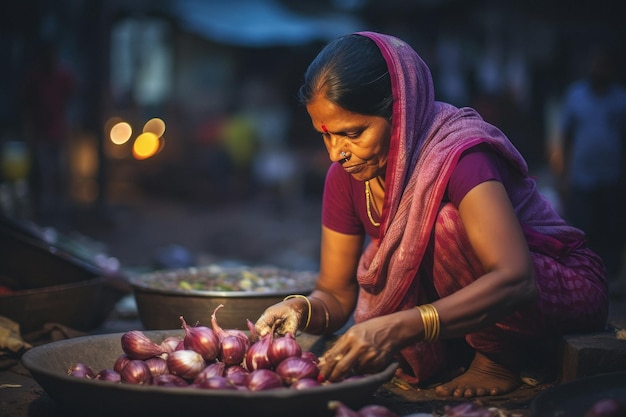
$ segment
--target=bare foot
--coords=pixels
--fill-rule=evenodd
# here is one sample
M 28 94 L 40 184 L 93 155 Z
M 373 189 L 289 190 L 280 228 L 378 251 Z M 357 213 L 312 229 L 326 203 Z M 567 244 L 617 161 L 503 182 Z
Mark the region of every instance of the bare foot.
M 463 374 L 447 383 L 440 385 L 435 388 L 435 393 L 439 396 L 449 396 L 469 398 L 487 396 L 493 396 L 505 394 L 512 391 L 519 386 L 521 382 L 518 375 L 508 368 L 489 359 L 482 354 L 477 352 L 468 370 Z

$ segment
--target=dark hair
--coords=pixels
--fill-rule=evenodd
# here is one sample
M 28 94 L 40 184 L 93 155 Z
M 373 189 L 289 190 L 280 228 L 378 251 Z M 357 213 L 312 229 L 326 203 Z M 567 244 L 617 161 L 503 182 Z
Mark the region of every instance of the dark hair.
M 323 94 L 328 100 L 349 111 L 356 113 L 387 118 L 391 118 L 393 101 L 390 78 L 387 65 L 378 47 L 373 40 L 361 35 L 352 34 L 341 37 L 329 43 L 317 56 L 312 62 L 305 73 L 304 82 L 299 91 L 298 97 L 300 102 L 306 105 L 318 94 Z

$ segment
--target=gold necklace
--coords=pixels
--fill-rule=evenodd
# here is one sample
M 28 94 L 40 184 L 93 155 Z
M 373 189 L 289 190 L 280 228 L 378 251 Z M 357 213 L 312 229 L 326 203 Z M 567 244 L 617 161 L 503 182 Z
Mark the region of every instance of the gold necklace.
M 374 227 L 379 227 L 380 223 L 374 221 L 372 216 L 371 209 L 371 201 L 370 203 L 371 198 L 370 196 L 371 190 L 369 182 L 369 180 L 368 179 L 365 183 L 366 206 L 368 217 L 372 225 L 376 226 Z

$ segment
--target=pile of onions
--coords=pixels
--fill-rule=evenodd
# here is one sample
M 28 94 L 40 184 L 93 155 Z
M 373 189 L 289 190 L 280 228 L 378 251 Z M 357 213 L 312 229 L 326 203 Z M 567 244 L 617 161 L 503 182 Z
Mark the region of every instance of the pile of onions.
M 262 337 L 257 334 L 253 324 L 248 320 L 249 335 L 238 329 L 223 329 L 218 325 L 216 313 L 224 305 L 218 305 L 211 317 L 211 327 L 198 325 L 190 326 L 181 315 L 180 319 L 185 333 L 183 337 L 168 337 L 160 343 L 153 342 L 143 332 L 135 330 L 124 333 L 121 338 L 122 353 L 111 367 L 96 373 L 85 363 L 75 363 L 68 370 L 68 375 L 111 382 L 176 387 L 191 387 L 203 389 L 217 389 L 259 391 L 282 388 L 304 389 L 330 383 L 321 381 L 318 366 L 318 358 L 311 351 L 304 351 L 291 333 L 277 337 L 271 332 Z
M 332 400 L 327 403 L 328 409 L 335 412 L 334 417 L 398 417 L 398 415 L 387 407 L 381 405 L 375 404 L 366 405 L 357 411 L 352 409 L 340 401 Z

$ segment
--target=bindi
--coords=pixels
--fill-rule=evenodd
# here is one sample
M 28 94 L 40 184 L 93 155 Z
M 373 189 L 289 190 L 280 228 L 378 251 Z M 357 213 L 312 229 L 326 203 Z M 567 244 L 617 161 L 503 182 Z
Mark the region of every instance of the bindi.
M 323 124 L 322 123 L 321 128 L 324 133 L 328 133 L 328 131 L 327 127 Z

